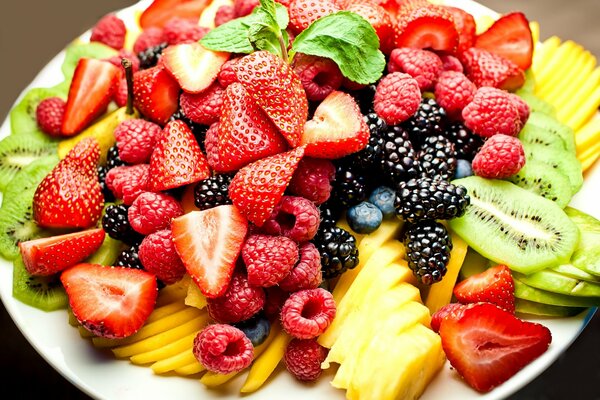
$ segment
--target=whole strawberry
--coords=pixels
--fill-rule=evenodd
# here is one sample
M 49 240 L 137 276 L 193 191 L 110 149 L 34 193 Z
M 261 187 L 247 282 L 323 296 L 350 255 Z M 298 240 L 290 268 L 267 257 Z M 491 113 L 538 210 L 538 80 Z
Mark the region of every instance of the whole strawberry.
M 104 200 L 97 173 L 97 167 L 100 154 L 100 146 L 95 138 L 87 138 L 80 141 L 39 184 L 33 197 L 33 217 L 38 225 L 51 228 L 87 228 L 95 225 L 101 216 Z
M 298 34 L 307 28 L 313 21 L 340 10 L 336 4 L 331 0 L 322 0 L 318 1 L 310 0 L 292 0 L 288 8 L 290 19 L 290 27 L 294 33 Z

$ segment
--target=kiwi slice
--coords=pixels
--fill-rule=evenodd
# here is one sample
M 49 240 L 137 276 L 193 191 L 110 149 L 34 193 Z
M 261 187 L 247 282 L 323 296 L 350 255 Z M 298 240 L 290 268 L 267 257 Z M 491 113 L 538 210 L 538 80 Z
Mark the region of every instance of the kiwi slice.
M 600 284 L 596 284 L 568 277 L 559 273 L 546 269 L 526 275 L 519 273 L 513 271 L 513 276 L 526 284 L 533 287 L 551 292 L 572 296 L 593 297 L 597 298 L 598 303 L 600 304 Z
M 600 277 L 600 248 L 598 244 L 600 243 L 600 221 L 593 217 L 581 211 L 571 207 L 566 207 L 565 212 L 568 216 L 576 225 L 580 232 L 580 239 L 577 247 L 571 258 L 570 263 L 575 267 L 589 274 Z
M 37 159 L 54 155 L 58 152 L 56 143 L 45 141 L 39 141 L 30 136 L 24 135 L 11 135 L 0 141 L 0 191 L 4 191 L 8 184 L 17 173 Z
M 103 59 L 112 57 L 118 54 L 116 50 L 99 42 L 91 42 L 87 43 L 79 41 L 75 41 L 66 48 L 65 54 L 65 58 L 61 67 L 66 82 L 71 82 L 76 66 L 81 58 L 88 58 Z
M 497 263 L 508 265 L 511 269 L 525 273 L 531 273 L 548 266 L 562 264 L 568 261 L 576 247 L 579 237 L 578 229 L 565 213 L 556 203 L 517 186 L 510 182 L 501 180 L 490 180 L 474 176 L 456 180 L 451 183 L 466 187 L 470 198 L 470 203 L 462 217 L 448 220 L 450 228 L 459 235 L 475 250 L 483 256 Z
M 531 112 L 526 125 L 535 126 L 542 129 L 548 134 L 556 135 L 562 139 L 565 149 L 574 154 L 576 154 L 575 140 L 574 131 L 568 126 L 558 121 L 555 117 L 539 112 Z
M 30 134 L 39 138 L 45 138 L 49 141 L 51 140 L 49 136 L 41 132 L 37 123 L 36 113 L 37 107 L 42 100 L 52 97 L 60 97 L 66 100 L 67 92 L 58 87 L 53 88 L 34 88 L 29 90 L 18 104 L 11 110 L 10 115 L 11 133 L 14 135 Z
M 600 277 L 590 274 L 570 264 L 563 264 L 558 266 L 549 268 L 550 270 L 571 278 L 588 282 L 596 284 L 600 284 Z
M 525 80 L 522 86 L 518 89 L 517 94 L 522 93 L 533 93 L 535 89 L 536 83 L 535 75 L 531 69 L 527 69 L 525 72 Z
M 554 106 L 530 92 L 518 90 L 517 95 L 522 99 L 529 105 L 531 112 L 538 112 L 552 116 L 556 116 L 556 111 Z
M 591 297 L 583 297 L 566 295 L 548 291 L 531 286 L 524 283 L 519 279 L 513 276 L 513 279 L 515 287 L 515 297 L 518 298 L 539 303 L 557 306 L 578 307 L 591 307 L 600 304 L 600 299 Z
M 550 133 L 539 127 L 528 123 L 527 122 L 519 134 L 518 137 L 524 145 L 527 144 L 534 144 L 549 148 L 553 148 L 564 152 L 566 149 L 564 142 L 559 136 L 550 132 Z
M 3 201 L 0 210 L 0 255 L 9 260 L 15 259 L 19 254 L 18 243 L 37 238 L 57 234 L 39 227 L 32 219 L 32 201 L 36 188 L 42 180 L 58 162 L 58 156 L 52 156 L 37 160 L 17 173 L 7 186 L 3 196 Z
M 563 208 L 569 203 L 572 197 L 571 186 L 566 176 L 544 163 L 533 160 L 528 160 L 521 170 L 508 180 L 523 188 L 555 202 L 558 205 Z
M 586 310 L 586 308 L 559 306 L 557 306 L 539 303 L 517 298 L 515 301 L 515 313 L 546 317 L 557 317 L 562 318 L 575 316 Z
M 87 259 L 84 261 L 87 263 L 94 264 L 98 264 L 108 266 L 114 265 L 119 255 L 127 246 L 120 241 L 112 238 L 106 235 L 104 240 L 102 244 L 98 250 Z
M 582 167 L 580 161 L 573 154 L 563 150 L 551 147 L 546 147 L 542 145 L 529 143 L 523 143 L 524 148 L 527 160 L 533 160 L 540 161 L 552 167 L 552 168 L 566 176 L 571 187 L 571 193 L 574 195 L 580 190 L 583 184 L 583 180 Z
M 13 297 L 23 303 L 45 311 L 52 311 L 66 308 L 68 304 L 68 298 L 65 292 L 58 275 L 43 277 L 33 276 L 29 275 L 21 258 L 19 257 L 13 262 Z

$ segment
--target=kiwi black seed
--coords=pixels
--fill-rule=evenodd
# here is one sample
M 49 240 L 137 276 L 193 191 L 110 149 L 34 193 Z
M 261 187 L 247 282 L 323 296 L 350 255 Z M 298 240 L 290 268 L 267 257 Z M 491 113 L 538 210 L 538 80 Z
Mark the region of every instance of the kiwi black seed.
M 0 191 L 5 190 L 7 185 L 18 172 L 36 160 L 43 157 L 55 155 L 57 150 L 56 143 L 45 141 L 39 141 L 28 135 L 11 135 L 0 141 Z
M 52 311 L 66 308 L 68 304 L 68 299 L 58 275 L 46 276 L 33 276 L 29 275 L 21 258 L 19 257 L 14 261 L 13 268 L 13 297 L 21 302 L 45 311 Z
M 568 179 L 565 175 L 542 162 L 530 159 L 520 171 L 509 179 L 513 183 L 523 188 L 555 202 L 562 208 L 569 204 L 572 197 L 571 186 Z
M 551 147 L 547 147 L 538 144 L 524 143 L 523 145 L 527 161 L 534 160 L 542 162 L 550 166 L 555 170 L 564 175 L 568 178 L 571 189 L 573 195 L 579 191 L 583 184 L 583 180 L 582 167 L 580 161 L 572 154 L 565 150 L 562 150 Z
M 558 137 L 562 140 L 565 149 L 575 155 L 575 142 L 573 130 L 568 126 L 558 121 L 555 117 L 539 112 L 531 112 L 526 125 L 537 127 L 545 132 L 547 136 L 552 135 Z

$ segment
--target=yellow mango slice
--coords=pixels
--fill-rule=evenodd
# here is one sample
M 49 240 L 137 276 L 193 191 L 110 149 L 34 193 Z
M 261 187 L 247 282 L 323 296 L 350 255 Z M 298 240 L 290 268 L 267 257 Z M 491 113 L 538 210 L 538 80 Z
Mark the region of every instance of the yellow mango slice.
M 193 333 L 151 351 L 134 355 L 130 357 L 130 361 L 135 364 L 146 364 L 155 362 L 172 357 L 185 351 L 191 351 L 195 337 L 196 337 L 197 333 Z
M 207 304 L 207 299 L 202 293 L 197 285 L 193 281 L 188 285 L 187 294 L 184 301 L 186 305 L 200 309 L 204 309 Z
M 155 362 L 151 367 L 155 374 L 163 374 L 175 370 L 191 363 L 197 361 L 190 348 L 185 350 L 180 353 L 168 358 Z

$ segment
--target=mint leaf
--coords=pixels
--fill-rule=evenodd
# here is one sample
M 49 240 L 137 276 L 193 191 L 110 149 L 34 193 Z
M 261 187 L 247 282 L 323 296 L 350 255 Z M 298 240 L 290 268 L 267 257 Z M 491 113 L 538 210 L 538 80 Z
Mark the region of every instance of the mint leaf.
M 248 36 L 249 27 L 252 23 L 253 16 L 251 15 L 246 17 L 233 20 L 213 29 L 200 40 L 200 44 L 209 50 L 248 54 L 253 52 L 254 48 L 251 43 Z
M 297 52 L 329 58 L 336 62 L 344 76 L 351 80 L 360 84 L 368 84 L 376 82 L 382 75 L 385 65 L 385 57 L 379 49 L 379 38 L 370 23 L 362 17 L 354 13 L 346 11 L 341 11 L 321 18 L 312 23 L 309 27 L 297 36 L 292 45 L 292 55 Z

